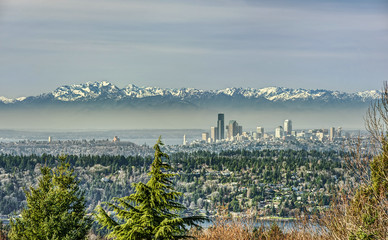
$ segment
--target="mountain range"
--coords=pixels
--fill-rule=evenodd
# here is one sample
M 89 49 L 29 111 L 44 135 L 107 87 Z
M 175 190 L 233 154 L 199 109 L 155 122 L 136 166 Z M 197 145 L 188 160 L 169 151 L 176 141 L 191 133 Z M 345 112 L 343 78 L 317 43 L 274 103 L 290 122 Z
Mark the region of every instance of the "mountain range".
M 106 106 L 155 107 L 182 107 L 205 108 L 221 106 L 240 107 L 272 107 L 276 106 L 287 107 L 305 107 L 328 106 L 336 107 L 344 105 L 363 106 L 380 97 L 380 92 L 376 90 L 365 91 L 350 93 L 327 90 L 322 90 L 294 89 L 281 87 L 251 88 L 228 88 L 217 90 L 205 90 L 190 88 L 183 88 L 179 89 L 171 88 L 149 87 L 141 87 L 131 84 L 123 88 L 119 88 L 113 84 L 106 81 L 100 82 L 88 82 L 84 84 L 69 85 L 60 87 L 51 92 L 42 94 L 37 96 L 31 96 L 12 99 L 0 97 L 0 106 L 5 107 L 38 105 L 83 105 Z

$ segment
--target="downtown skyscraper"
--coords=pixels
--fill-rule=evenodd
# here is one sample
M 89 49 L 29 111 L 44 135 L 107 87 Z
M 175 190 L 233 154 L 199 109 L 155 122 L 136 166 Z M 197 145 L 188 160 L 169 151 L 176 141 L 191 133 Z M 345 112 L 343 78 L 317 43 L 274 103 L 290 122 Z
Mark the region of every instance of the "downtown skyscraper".
M 286 135 L 290 135 L 292 131 L 292 121 L 287 119 L 287 120 L 284 121 L 284 131 Z
M 217 126 L 218 134 L 218 139 L 220 140 L 224 139 L 224 129 L 225 131 L 224 122 L 224 115 L 223 113 L 219 113 L 218 116 Z

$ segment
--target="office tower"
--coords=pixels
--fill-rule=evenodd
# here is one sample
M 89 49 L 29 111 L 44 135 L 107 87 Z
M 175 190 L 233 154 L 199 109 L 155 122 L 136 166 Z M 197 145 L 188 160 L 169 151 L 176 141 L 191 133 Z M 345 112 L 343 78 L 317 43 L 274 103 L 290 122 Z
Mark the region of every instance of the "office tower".
M 257 127 L 258 138 L 263 138 L 264 136 L 264 128 L 262 127 Z
M 290 135 L 292 131 L 292 121 L 287 119 L 287 120 L 284 121 L 284 130 L 285 134 Z
M 218 131 L 217 127 L 211 127 L 211 135 L 210 133 L 211 137 L 211 139 L 214 143 L 218 138 Z
M 52 141 L 52 137 L 50 135 L 48 138 L 48 143 L 51 143 Z
M 218 130 L 218 139 L 222 140 L 223 138 L 224 140 L 224 128 L 225 130 L 224 123 L 224 115 L 223 113 L 219 113 L 218 116 L 217 126 Z
M 262 134 L 263 136 L 264 132 L 264 127 L 257 127 L 257 133 Z
M 231 120 L 229 121 L 228 130 L 228 139 L 231 139 L 239 133 L 239 127 L 236 121 L 235 120 Z
M 209 137 L 209 136 L 208 132 L 203 132 L 202 135 L 202 139 L 203 141 L 207 141 Z
M 333 127 L 330 128 L 329 136 L 329 140 L 332 141 L 334 140 L 335 136 L 335 128 Z
M 238 134 L 241 135 L 242 135 L 243 131 L 243 130 L 242 126 L 238 126 Z
M 283 127 L 282 126 L 278 126 L 275 130 L 275 138 L 282 138 L 283 136 L 284 130 L 283 132 Z
M 186 145 L 187 143 L 186 139 L 186 135 L 184 135 L 183 138 L 183 145 Z
M 337 135 L 338 137 L 342 137 L 342 127 L 338 127 L 337 131 Z

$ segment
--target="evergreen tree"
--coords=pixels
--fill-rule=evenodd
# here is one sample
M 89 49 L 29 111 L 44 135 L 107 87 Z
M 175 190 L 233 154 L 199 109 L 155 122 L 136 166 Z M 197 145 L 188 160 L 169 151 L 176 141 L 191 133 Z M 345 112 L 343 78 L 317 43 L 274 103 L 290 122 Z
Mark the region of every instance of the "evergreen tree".
M 182 193 L 175 191 L 171 178 L 177 175 L 169 172 L 173 169 L 168 163 L 163 162 L 164 159 L 169 159 L 168 155 L 160 150 L 160 146 L 163 145 L 160 137 L 154 147 L 155 151 L 155 157 L 149 173 L 151 179 L 145 184 L 141 182 L 133 184 L 135 188 L 135 193 L 121 198 L 114 198 L 116 204 L 106 203 L 115 214 L 111 217 L 101 206 L 98 207 L 96 216 L 97 220 L 102 226 L 107 228 L 111 231 L 108 236 L 119 240 L 136 239 L 136 240 L 143 239 L 177 239 L 190 237 L 186 235 L 188 225 L 198 227 L 197 223 L 203 222 L 207 220 L 205 217 L 199 216 L 182 217 L 179 213 L 187 208 L 177 202 Z
M 42 176 L 39 180 L 37 188 L 30 187 L 29 191 L 25 191 L 27 202 L 27 207 L 21 211 L 21 218 L 17 218 L 11 221 L 10 239 L 16 239 L 21 240 L 25 239 L 34 240 L 44 240 L 48 239 L 57 240 L 77 240 L 86 239 L 86 236 L 91 226 L 91 219 L 86 216 L 84 194 L 78 187 L 79 182 L 76 178 L 74 171 L 66 161 L 66 157 L 60 157 L 60 165 L 54 170 L 46 166 L 41 169 Z
M 8 239 L 7 234 L 7 230 L 8 230 L 7 226 L 3 225 L 3 223 L 4 222 L 0 221 L 0 240 L 6 240 Z

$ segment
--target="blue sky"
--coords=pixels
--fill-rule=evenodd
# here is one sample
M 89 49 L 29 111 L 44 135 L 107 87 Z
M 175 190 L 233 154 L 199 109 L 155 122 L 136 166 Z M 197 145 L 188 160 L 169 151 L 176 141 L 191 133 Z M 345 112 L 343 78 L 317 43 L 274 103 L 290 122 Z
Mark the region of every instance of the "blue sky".
M 305 0 L 301 1 L 219 0 L 151 0 L 147 1 L 109 0 L 1 0 L 0 5 L 0 96 L 15 97 L 49 92 L 62 85 L 107 80 L 122 88 L 130 83 L 141 86 L 154 86 L 174 88 L 189 87 L 208 89 L 216 89 L 230 87 L 251 87 L 258 88 L 272 86 L 298 88 L 339 90 L 348 92 L 381 88 L 383 81 L 388 81 L 388 1 L 331 1 Z

